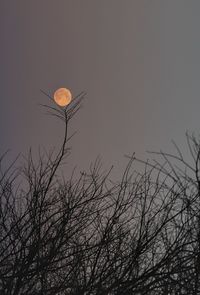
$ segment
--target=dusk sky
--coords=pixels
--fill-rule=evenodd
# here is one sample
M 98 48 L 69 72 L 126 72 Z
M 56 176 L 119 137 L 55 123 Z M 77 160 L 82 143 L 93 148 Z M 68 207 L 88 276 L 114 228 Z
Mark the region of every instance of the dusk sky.
M 106 168 L 113 164 L 117 167 L 126 162 L 124 155 L 135 152 L 138 157 L 147 158 L 146 150 L 172 150 L 171 139 L 175 140 L 178 145 L 183 146 L 186 131 L 195 132 L 198 136 L 200 132 L 200 21 L 200 1 L 192 0 L 100 0 L 0 0 L 0 32 L 1 48 L 0 63 L 1 89 L 0 122 L 1 152 L 10 147 L 14 156 L 20 151 L 26 152 L 31 145 L 36 152 L 39 146 L 44 146 L 48 149 L 57 145 L 62 137 L 63 126 L 60 122 L 44 114 L 44 110 L 39 107 L 39 103 L 48 103 L 47 98 L 39 91 L 42 89 L 52 95 L 57 88 L 64 87 L 70 88 L 74 96 L 83 91 L 87 91 L 87 97 L 83 104 L 83 108 L 71 122 L 70 132 L 79 131 L 71 142 L 72 149 L 71 163 L 81 169 L 86 168 L 99 154 Z

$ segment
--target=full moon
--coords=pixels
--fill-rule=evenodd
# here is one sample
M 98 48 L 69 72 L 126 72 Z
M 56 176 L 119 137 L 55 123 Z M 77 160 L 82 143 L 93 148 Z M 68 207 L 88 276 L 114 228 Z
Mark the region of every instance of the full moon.
M 60 88 L 56 90 L 54 94 L 54 99 L 57 104 L 62 107 L 66 106 L 70 103 L 72 99 L 72 95 L 69 89 L 64 88 Z

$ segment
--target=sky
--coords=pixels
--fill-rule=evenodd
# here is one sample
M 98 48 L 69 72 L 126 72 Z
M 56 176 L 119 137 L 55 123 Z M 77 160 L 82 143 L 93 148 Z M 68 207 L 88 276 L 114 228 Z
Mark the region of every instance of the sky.
M 57 88 L 62 87 L 69 88 L 74 96 L 83 91 L 88 92 L 83 107 L 71 123 L 69 132 L 79 131 L 71 142 L 72 152 L 69 164 L 85 170 L 95 158 L 100 154 L 104 166 L 108 167 L 113 164 L 119 170 L 126 162 L 124 155 L 135 152 L 137 156 L 144 159 L 148 157 L 147 150 L 160 150 L 173 151 L 171 140 L 175 140 L 178 145 L 185 150 L 185 131 L 193 132 L 199 137 L 200 118 L 199 114 L 200 106 L 199 90 L 200 86 L 200 31 L 200 1 L 192 0 L 100 0 L 0 0 L 0 38 L 1 42 L 0 69 L 0 85 L 1 89 L 0 108 L 0 124 L 1 152 L 9 148 L 14 156 L 19 152 L 26 152 L 31 146 L 36 152 L 39 146 L 49 149 L 60 144 L 64 128 L 62 123 L 44 114 L 44 110 L 38 105 L 49 100 L 39 91 L 42 89 L 52 95 Z

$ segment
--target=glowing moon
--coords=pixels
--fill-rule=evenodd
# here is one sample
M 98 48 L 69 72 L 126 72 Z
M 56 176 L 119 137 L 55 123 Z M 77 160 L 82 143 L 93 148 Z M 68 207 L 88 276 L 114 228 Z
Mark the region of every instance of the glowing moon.
M 68 105 L 71 101 L 72 99 L 72 95 L 69 89 L 64 88 L 60 88 L 56 90 L 54 94 L 54 99 L 55 101 L 58 105 L 63 107 Z

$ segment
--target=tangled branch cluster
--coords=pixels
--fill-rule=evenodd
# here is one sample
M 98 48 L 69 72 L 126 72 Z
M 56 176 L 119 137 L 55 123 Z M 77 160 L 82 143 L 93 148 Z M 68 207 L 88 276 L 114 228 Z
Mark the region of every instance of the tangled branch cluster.
M 63 143 L 57 154 L 41 155 L 35 163 L 31 151 L 23 167 L 16 170 L 13 163 L 6 170 L 1 167 L 0 176 L 0 294 L 4 295 L 33 294 L 107 295 L 148 294 L 152 295 L 183 294 L 200 294 L 200 177 L 199 172 L 200 144 L 195 137 L 186 136 L 193 163 L 187 163 L 178 147 L 175 156 L 161 152 L 157 154 L 165 161 L 144 162 L 144 173 L 133 173 L 132 167 L 137 159 L 133 156 L 129 158 L 129 162 L 122 176 L 120 183 L 110 182 L 110 171 L 104 173 L 98 159 L 91 167 L 88 173 L 81 173 L 78 179 L 73 176 L 69 179 L 61 181 L 58 175 L 60 166 L 63 160 L 68 154 L 68 124 L 79 108 L 84 94 L 80 94 L 76 100 L 65 109 L 46 106 L 56 116 L 64 122 L 64 132 Z M 25 185 L 16 189 L 15 180 L 19 173 L 24 181 Z M 0 160 L 4 161 L 5 155 Z

